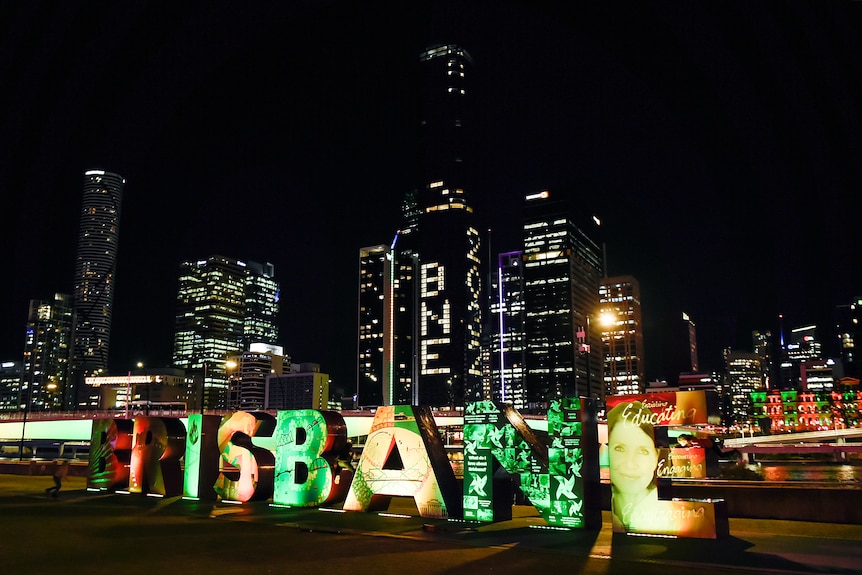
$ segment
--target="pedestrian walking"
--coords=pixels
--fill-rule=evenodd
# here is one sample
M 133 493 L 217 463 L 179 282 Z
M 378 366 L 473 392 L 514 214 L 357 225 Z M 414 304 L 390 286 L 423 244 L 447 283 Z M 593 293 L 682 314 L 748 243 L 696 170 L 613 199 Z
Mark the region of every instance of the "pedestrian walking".
M 45 489 L 46 494 L 56 498 L 62 486 L 62 480 L 68 473 L 68 461 L 62 460 L 57 460 L 55 466 L 53 476 L 54 486 Z

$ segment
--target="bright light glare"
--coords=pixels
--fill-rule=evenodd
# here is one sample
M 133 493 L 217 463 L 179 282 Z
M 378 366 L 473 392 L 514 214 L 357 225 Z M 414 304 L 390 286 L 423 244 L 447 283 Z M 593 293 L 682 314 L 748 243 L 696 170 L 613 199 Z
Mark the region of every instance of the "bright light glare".
M 608 312 L 603 312 L 599 317 L 599 321 L 602 326 L 608 327 L 613 326 L 616 322 L 616 317 L 614 313 Z

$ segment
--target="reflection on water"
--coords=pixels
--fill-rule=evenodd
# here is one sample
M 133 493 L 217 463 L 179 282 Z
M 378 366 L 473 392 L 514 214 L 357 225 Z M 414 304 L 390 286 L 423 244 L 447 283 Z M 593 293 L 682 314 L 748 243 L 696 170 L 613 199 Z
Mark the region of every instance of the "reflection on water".
M 862 486 L 862 461 L 853 459 L 850 464 L 826 463 L 822 461 L 763 461 L 747 465 L 746 468 L 762 476 L 764 481 L 785 482 L 816 482 L 828 484 L 838 484 L 842 483 Z M 600 469 L 600 478 L 603 483 L 609 483 L 609 469 L 603 465 Z
M 782 481 L 786 482 L 799 481 L 806 481 L 830 483 L 862 483 L 862 466 L 857 465 L 825 464 L 818 462 L 807 463 L 803 462 L 763 462 L 746 466 L 750 469 L 762 475 L 765 481 Z

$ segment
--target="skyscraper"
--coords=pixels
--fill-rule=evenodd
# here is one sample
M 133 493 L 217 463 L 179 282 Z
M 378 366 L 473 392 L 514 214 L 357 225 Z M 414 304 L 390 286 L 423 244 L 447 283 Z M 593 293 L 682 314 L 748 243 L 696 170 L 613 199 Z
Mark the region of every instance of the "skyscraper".
M 777 380 L 774 372 L 774 367 L 772 359 L 775 354 L 775 350 L 776 342 L 770 330 L 754 330 L 752 333 L 752 344 L 754 353 L 761 357 L 765 378 L 764 382 L 766 389 L 770 389 Z
M 391 394 L 392 384 L 392 338 L 394 334 L 391 325 L 391 316 L 393 304 L 392 291 L 392 253 L 385 244 L 360 248 L 359 263 L 358 323 L 357 381 L 356 406 L 376 406 L 385 405 L 384 395 Z
M 744 352 L 728 352 L 725 357 L 727 374 L 727 388 L 730 404 L 726 412 L 728 422 L 739 423 L 750 422 L 755 415 L 752 402 L 751 393 L 765 390 L 765 374 L 762 356 L 756 353 Z
M 686 312 L 674 312 L 666 315 L 659 327 L 659 338 L 662 344 L 661 348 L 662 356 L 649 365 L 658 365 L 660 370 L 659 376 L 671 385 L 677 385 L 681 374 L 697 373 L 699 369 L 696 325 Z
M 359 314 L 358 319 L 359 332 L 357 370 L 356 406 L 364 408 L 382 405 L 416 404 L 418 400 L 415 377 L 417 373 L 416 333 L 418 322 L 416 315 L 418 294 L 415 279 L 418 273 L 418 254 L 400 239 L 414 230 L 408 228 L 407 234 L 397 232 L 390 245 L 369 246 L 360 250 Z
M 248 350 L 250 343 L 277 344 L 278 285 L 274 278 L 274 267 L 270 264 L 248 263 L 215 255 L 205 260 L 182 262 L 180 266 L 173 359 L 174 365 L 198 377 L 201 382 L 198 397 L 205 409 L 226 409 L 229 385 L 226 363 L 229 357 Z
M 494 400 L 511 404 L 518 410 L 524 410 L 528 407 L 526 375 L 527 371 L 526 352 L 527 348 L 526 313 L 524 298 L 525 283 L 524 276 L 523 253 L 519 251 L 498 254 L 498 268 L 490 279 L 492 296 L 489 304 L 491 329 L 489 333 L 490 395 Z
M 85 402 L 86 390 L 83 384 L 84 377 L 107 369 L 110 340 L 117 263 L 121 199 L 125 181 L 120 175 L 100 170 L 91 170 L 84 173 L 84 185 L 75 270 L 74 305 L 76 321 L 72 359 L 72 395 L 74 403 Z
M 789 341 L 783 348 L 779 366 L 780 388 L 784 389 L 801 390 L 802 366 L 804 362 L 823 359 L 821 341 L 817 338 L 817 325 L 809 325 L 791 329 Z
M 243 349 L 247 351 L 252 344 L 276 345 L 279 337 L 278 320 L 280 293 L 280 287 L 275 278 L 274 266 L 270 263 L 260 263 L 253 261 L 246 262 L 245 311 L 243 330 Z
M 18 411 L 22 408 L 21 397 L 22 371 L 22 361 L 5 361 L 0 364 L 0 412 L 5 411 Z
M 645 391 L 643 330 L 640 288 L 638 280 L 631 276 L 603 277 L 600 283 L 600 301 L 601 309 L 598 323 L 601 334 L 604 362 L 605 395 L 639 394 Z
M 472 60 L 466 50 L 455 44 L 439 44 L 422 51 L 419 60 L 419 108 L 416 187 L 405 195 L 402 207 L 405 222 L 390 245 L 373 246 L 360 250 L 359 341 L 357 360 L 357 403 L 362 406 L 411 403 L 439 407 L 462 406 L 466 396 L 482 394 L 479 234 L 475 226 L 464 168 L 469 95 L 468 82 Z
M 527 347 L 527 393 L 529 406 L 542 410 L 554 399 L 578 396 L 603 399 L 602 367 L 599 326 L 595 325 L 599 308 L 599 279 L 603 276 L 599 246 L 588 231 L 597 236 L 596 224 L 593 217 L 582 213 L 577 226 L 567 202 L 551 200 L 549 191 L 526 195 L 523 229 L 524 237 L 524 271 L 526 318 L 525 328 Z
M 837 337 L 839 344 L 839 353 L 844 376 L 857 379 L 862 379 L 862 354 L 856 352 L 856 344 L 862 345 L 862 297 L 855 297 L 850 304 L 837 306 L 836 310 L 837 320 Z
M 69 371 L 73 337 L 74 311 L 70 296 L 56 293 L 53 300 L 31 300 L 29 309 L 24 350 L 23 367 L 18 404 L 28 410 L 59 410 L 72 408 L 75 404 L 74 388 L 69 385 Z
M 481 387 L 480 342 L 481 335 L 479 233 L 475 226 L 473 210 L 466 188 L 463 160 L 468 91 L 467 84 L 472 58 L 461 46 L 449 44 L 431 47 L 420 55 L 424 104 L 420 124 L 421 171 L 417 197 L 418 231 L 415 244 L 419 255 L 418 296 L 418 403 L 438 407 L 463 405 L 465 392 Z

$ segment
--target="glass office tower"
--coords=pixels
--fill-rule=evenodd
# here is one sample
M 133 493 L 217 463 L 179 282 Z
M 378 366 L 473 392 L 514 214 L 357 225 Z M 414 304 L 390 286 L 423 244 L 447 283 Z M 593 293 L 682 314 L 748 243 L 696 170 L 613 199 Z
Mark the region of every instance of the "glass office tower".
M 606 395 L 642 394 L 645 390 L 643 329 L 640 288 L 638 280 L 632 276 L 618 276 L 602 279 L 600 283 L 600 307 L 598 327 L 601 334 L 605 389 Z
M 498 254 L 497 272 L 491 276 L 491 291 L 493 295 L 489 303 L 491 329 L 489 335 L 489 357 L 491 388 L 491 396 L 494 400 L 511 404 L 517 409 L 523 411 L 528 408 L 526 388 L 526 353 L 527 337 L 525 332 L 526 320 L 526 310 L 524 300 L 525 283 L 523 271 L 523 253 L 519 251 Z
M 763 360 L 759 354 L 751 352 L 731 351 L 725 354 L 727 385 L 730 405 L 727 411 L 729 415 L 729 422 L 736 423 L 743 423 L 750 422 L 755 415 L 753 408 L 751 393 L 766 390 L 765 383 Z
M 528 408 L 543 411 L 553 399 L 578 396 L 603 399 L 602 362 L 599 326 L 595 325 L 599 309 L 599 280 L 602 276 L 602 262 L 598 245 L 587 232 L 597 235 L 596 224 L 591 216 L 582 218 L 581 225 L 576 225 L 568 203 L 551 199 L 549 192 L 545 191 L 525 197 L 523 272 L 525 288 L 527 363 L 527 398 Z
M 180 268 L 173 359 L 173 364 L 196 378 L 199 389 L 194 393 L 196 407 L 206 409 L 227 409 L 229 380 L 228 358 L 248 350 L 251 343 L 277 344 L 278 283 L 274 280 L 274 270 L 271 264 L 248 263 L 215 255 L 205 260 L 182 262 Z
M 75 313 L 70 296 L 58 293 L 53 300 L 31 300 L 26 329 L 22 375 L 17 404 L 28 411 L 57 410 L 67 410 L 73 407 L 76 401 L 75 388 L 69 385 L 70 364 Z
M 357 388 L 355 407 L 373 407 L 385 405 L 384 394 L 391 393 L 392 381 L 392 364 L 391 349 L 393 332 L 391 328 L 392 298 L 392 255 L 387 245 L 380 245 L 360 248 L 359 267 L 358 323 L 359 329 L 358 339 Z

